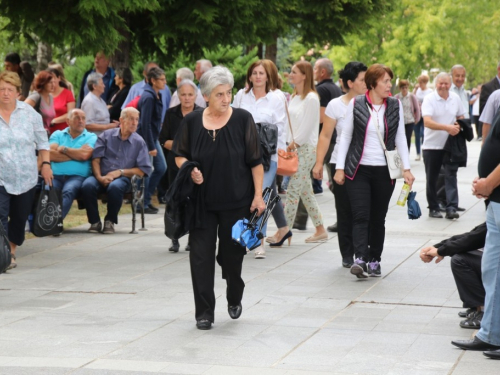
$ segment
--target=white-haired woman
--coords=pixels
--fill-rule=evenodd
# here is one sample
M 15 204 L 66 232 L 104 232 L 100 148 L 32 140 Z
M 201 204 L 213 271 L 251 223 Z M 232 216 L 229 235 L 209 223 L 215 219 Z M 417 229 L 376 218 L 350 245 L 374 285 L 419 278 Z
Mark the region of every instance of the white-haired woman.
M 204 73 L 200 81 L 201 92 L 210 105 L 202 111 L 195 111 L 186 116 L 176 137 L 172 149 L 176 156 L 176 163 L 179 168 L 187 161 L 199 162 L 200 168 L 194 168 L 191 174 L 192 181 L 204 189 L 205 217 L 202 228 L 195 228 L 190 231 L 190 262 L 196 309 L 195 315 L 198 329 L 210 329 L 214 319 L 215 300 L 214 285 L 215 263 L 216 259 L 222 269 L 222 277 L 226 280 L 227 286 L 226 295 L 228 303 L 228 312 L 231 318 L 236 319 L 241 315 L 242 307 L 241 302 L 245 285 L 241 277 L 242 263 L 246 250 L 232 241 L 231 230 L 236 221 L 256 210 L 261 214 L 265 206 L 262 197 L 263 169 L 261 159 L 260 141 L 252 115 L 244 109 L 231 108 L 232 90 L 235 81 L 227 68 L 217 66 Z M 219 241 L 217 256 L 216 251 L 217 237 Z

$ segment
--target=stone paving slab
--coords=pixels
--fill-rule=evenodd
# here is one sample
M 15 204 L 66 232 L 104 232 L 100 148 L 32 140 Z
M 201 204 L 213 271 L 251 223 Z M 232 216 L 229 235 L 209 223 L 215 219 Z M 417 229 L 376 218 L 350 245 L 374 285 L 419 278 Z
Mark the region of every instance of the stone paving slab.
M 217 267 L 215 289 L 217 300 L 214 329 L 200 332 L 195 326 L 188 253 L 182 250 L 174 254 L 168 252 L 169 240 L 164 236 L 162 215 L 147 215 L 147 231 L 129 235 L 130 214 L 121 216 L 116 235 L 88 235 L 84 226 L 66 231 L 61 237 L 28 240 L 18 253 L 18 268 L 0 276 L 0 374 L 218 374 L 302 375 L 306 374 L 461 375 L 475 373 L 487 375 L 500 373 L 500 362 L 485 359 L 481 353 L 465 352 L 450 346 L 450 340 L 470 337 L 474 332 L 460 328 L 457 314 L 461 306 L 447 258 L 438 264 L 423 264 L 418 257 L 419 249 L 455 234 L 467 231 L 484 220 L 484 204 L 470 194 L 470 183 L 476 174 L 479 143 L 471 142 L 469 149 L 469 166 L 459 170 L 460 205 L 467 209 L 458 220 L 428 219 L 425 198 L 425 175 L 422 162 L 411 162 L 417 179 L 414 187 L 424 215 L 417 221 L 407 220 L 406 209 L 395 205 L 402 182 L 397 183 L 386 222 L 387 232 L 382 265 L 383 277 L 359 281 L 342 267 L 336 234 L 330 233 L 326 243 L 307 244 L 303 241 L 314 232 L 310 221 L 306 231 L 294 231 L 292 245 L 268 250 L 266 260 L 256 260 L 251 253 L 244 260 L 243 275 L 246 284 L 242 317 L 236 321 L 229 318 L 225 300 L 225 284 Z M 327 226 L 335 222 L 334 197 L 325 189 L 325 193 L 318 198 Z M 269 224 L 270 234 L 276 229 L 273 222 Z M 182 238 L 181 250 L 188 240 Z

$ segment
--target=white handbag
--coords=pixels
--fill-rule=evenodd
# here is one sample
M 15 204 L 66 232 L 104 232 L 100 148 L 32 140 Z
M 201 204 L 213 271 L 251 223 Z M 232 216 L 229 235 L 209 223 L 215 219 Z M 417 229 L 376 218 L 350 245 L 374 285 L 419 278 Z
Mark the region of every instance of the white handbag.
M 403 178 L 403 164 L 400 156 L 397 150 L 388 151 L 383 140 L 379 130 L 378 116 L 376 112 L 370 108 L 369 104 L 367 102 L 367 108 L 371 115 L 371 117 L 375 119 L 376 123 L 377 133 L 381 144 L 385 154 L 386 159 L 389 172 L 391 179 L 398 179 Z

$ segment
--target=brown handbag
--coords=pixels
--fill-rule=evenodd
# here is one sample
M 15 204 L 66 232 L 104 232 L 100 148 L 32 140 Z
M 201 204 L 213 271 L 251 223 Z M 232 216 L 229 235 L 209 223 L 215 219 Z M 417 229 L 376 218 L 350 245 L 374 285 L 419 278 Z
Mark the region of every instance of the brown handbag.
M 277 175 L 286 176 L 291 176 L 295 174 L 298 170 L 299 160 L 298 156 L 297 149 L 295 149 L 289 152 L 285 151 L 286 150 L 279 149 L 277 154 L 278 158 Z M 285 107 L 287 115 L 289 127 L 291 134 L 293 142 L 294 144 L 294 137 L 287 105 L 286 100 L 285 101 Z

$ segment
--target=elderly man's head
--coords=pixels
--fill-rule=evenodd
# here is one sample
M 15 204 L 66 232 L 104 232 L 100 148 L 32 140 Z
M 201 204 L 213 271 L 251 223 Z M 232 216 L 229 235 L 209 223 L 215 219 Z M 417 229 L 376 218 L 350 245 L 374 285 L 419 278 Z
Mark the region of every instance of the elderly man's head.
M 455 86 L 459 88 L 461 88 L 463 85 L 465 81 L 466 76 L 466 72 L 465 68 L 461 65 L 456 65 L 452 66 L 451 71 L 452 81 Z
M 143 76 L 147 81 L 147 74 L 149 70 L 156 67 L 157 68 L 159 67 L 157 63 L 152 61 L 148 61 L 144 66 L 143 71 Z
M 182 80 L 188 80 L 193 81 L 194 79 L 194 74 L 192 70 L 186 67 L 185 67 L 178 69 L 176 72 L 176 81 L 177 87 Z
M 73 109 L 68 112 L 68 115 L 66 121 L 70 130 L 70 131 L 73 136 L 78 135 L 79 135 L 84 131 L 86 122 L 86 116 L 84 111 L 80 109 Z
M 97 51 L 94 61 L 94 66 L 96 71 L 99 72 L 103 73 L 108 69 L 109 65 L 109 59 L 104 52 L 100 51 L 98 53 Z
M 449 74 L 444 72 L 441 72 L 436 76 L 435 80 L 435 84 L 436 90 L 439 96 L 446 99 L 449 95 L 449 91 L 451 86 L 451 78 Z
M 195 69 L 194 74 L 197 80 L 200 81 L 201 78 L 205 72 L 212 68 L 212 64 L 209 60 L 203 59 L 196 61 L 196 65 Z
M 137 129 L 139 121 L 139 116 L 140 112 L 136 108 L 130 107 L 126 107 L 121 111 L 120 118 L 120 126 L 122 135 L 127 137 L 131 135 L 130 134 L 134 133 Z
M 318 83 L 326 79 L 329 79 L 333 74 L 334 70 L 332 62 L 327 58 L 321 58 L 316 61 L 313 69 L 314 77 L 314 78 Z

